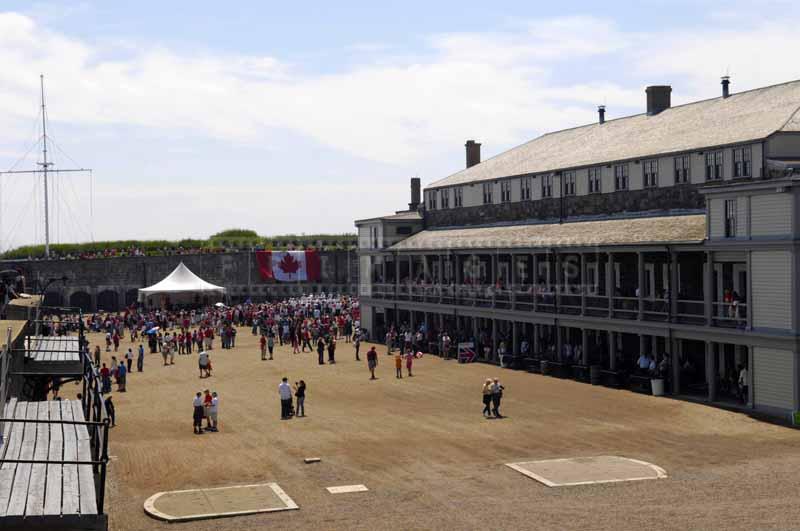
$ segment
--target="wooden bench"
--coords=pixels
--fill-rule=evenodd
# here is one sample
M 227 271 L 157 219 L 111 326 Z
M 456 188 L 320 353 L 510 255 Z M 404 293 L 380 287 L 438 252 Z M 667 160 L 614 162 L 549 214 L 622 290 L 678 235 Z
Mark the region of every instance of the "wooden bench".
M 620 371 L 604 370 L 600 370 L 601 377 L 601 381 L 602 385 L 614 388 L 619 389 L 623 387 L 626 380 L 626 373 Z
M 637 392 L 648 394 L 652 393 L 651 381 L 651 377 L 642 375 L 631 374 L 628 378 L 628 383 L 630 390 Z
M 106 529 L 106 517 L 98 514 L 93 469 L 91 464 L 63 464 L 62 461 L 93 461 L 89 432 L 86 425 L 39 422 L 6 422 L 4 428 L 6 451 L 0 473 L 0 528 L 6 529 L 19 528 L 21 520 L 53 529 L 79 521 L 89 529 Z M 73 400 L 32 402 L 11 400 L 5 408 L 4 417 L 27 421 L 84 421 L 81 402 Z M 44 461 L 44 463 L 17 463 L 8 461 L 23 460 Z

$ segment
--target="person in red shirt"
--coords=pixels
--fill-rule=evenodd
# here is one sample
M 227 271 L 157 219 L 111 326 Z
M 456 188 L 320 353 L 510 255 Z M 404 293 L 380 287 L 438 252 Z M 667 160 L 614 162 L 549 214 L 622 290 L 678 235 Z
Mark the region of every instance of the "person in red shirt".
M 260 338 L 261 359 L 266 361 L 266 347 L 267 341 L 265 335 L 262 334 Z

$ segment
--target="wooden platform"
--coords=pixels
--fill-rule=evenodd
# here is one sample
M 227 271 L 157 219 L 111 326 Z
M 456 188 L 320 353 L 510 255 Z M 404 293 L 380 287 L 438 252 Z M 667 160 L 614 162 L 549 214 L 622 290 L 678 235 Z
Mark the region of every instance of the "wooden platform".
M 0 320 L 0 347 L 6 344 L 7 336 L 7 332 L 10 327 L 11 329 L 11 339 L 12 343 L 15 342 L 20 333 L 22 333 L 27 322 L 23 320 Z
M 33 336 L 28 339 L 26 356 L 31 360 L 37 362 L 75 362 L 80 361 L 80 353 L 79 338 L 76 336 Z
M 23 525 L 38 525 L 50 529 L 106 529 L 106 516 L 98 514 L 92 465 L 49 463 L 45 464 L 13 463 L 3 462 L 0 472 L 0 529 L 13 529 Z M 4 460 L 68 461 L 92 461 L 89 431 L 85 425 L 6 422 L 3 428 L 5 444 L 0 452 Z M 3 417 L 25 420 L 84 420 L 80 401 L 71 400 L 36 402 L 18 402 L 13 398 L 6 406 Z

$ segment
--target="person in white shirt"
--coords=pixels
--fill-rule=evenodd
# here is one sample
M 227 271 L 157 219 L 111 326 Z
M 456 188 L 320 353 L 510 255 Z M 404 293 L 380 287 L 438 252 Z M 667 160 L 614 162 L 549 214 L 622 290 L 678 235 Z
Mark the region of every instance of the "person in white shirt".
M 217 392 L 212 392 L 212 398 L 208 413 L 209 424 L 211 424 L 210 431 L 217 432 L 218 430 L 218 412 L 219 398 Z
M 291 387 L 288 383 L 288 379 L 284 376 L 278 388 L 281 404 L 281 420 L 286 420 L 291 418 L 291 413 L 292 397 L 293 395 Z
M 744 365 L 739 364 L 739 373 L 738 382 L 740 398 L 742 402 L 746 404 L 748 400 L 748 372 Z
M 203 378 L 205 373 L 205 377 L 209 375 L 208 367 L 209 361 L 209 356 L 207 352 L 203 351 L 199 353 L 198 361 L 199 365 L 200 377 Z
M 640 370 L 641 370 L 645 371 L 649 369 L 650 363 L 649 359 L 645 353 L 641 353 L 637 363 Z

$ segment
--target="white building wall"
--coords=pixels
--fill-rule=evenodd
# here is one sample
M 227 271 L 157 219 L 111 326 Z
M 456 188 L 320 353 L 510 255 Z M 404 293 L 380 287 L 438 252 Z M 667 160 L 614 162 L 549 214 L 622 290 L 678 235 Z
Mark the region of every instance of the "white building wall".
M 772 194 L 751 196 L 751 229 L 753 237 L 774 236 L 783 236 L 792 234 L 792 217 L 793 195 L 789 193 L 776 193 Z
M 752 319 L 754 328 L 792 329 L 793 316 L 792 303 L 793 284 L 792 279 L 792 256 L 791 251 L 769 250 L 767 251 L 753 251 L 751 255 L 752 308 Z
M 753 387 L 752 391 L 755 407 L 764 406 L 770 408 L 784 409 L 790 411 L 794 409 L 794 381 L 796 372 L 795 361 L 795 356 L 792 351 L 755 347 L 753 355 Z

